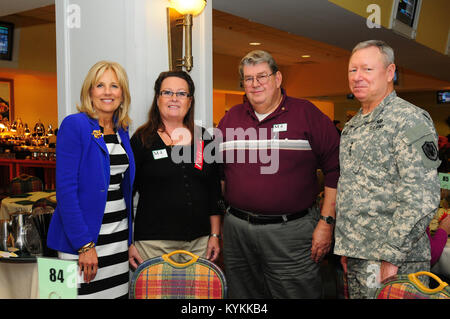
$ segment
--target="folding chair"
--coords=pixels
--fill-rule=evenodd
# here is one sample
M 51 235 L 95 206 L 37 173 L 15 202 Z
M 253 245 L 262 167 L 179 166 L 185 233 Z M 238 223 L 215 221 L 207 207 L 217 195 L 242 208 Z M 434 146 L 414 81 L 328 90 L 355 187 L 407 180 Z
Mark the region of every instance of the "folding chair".
M 165 255 L 147 260 L 138 266 L 132 277 L 129 295 L 130 299 L 222 299 L 226 297 L 227 286 L 225 277 L 221 269 L 211 262 L 206 259 L 184 250 L 177 250 Z M 170 258 L 176 254 L 188 254 L 192 259 L 185 263 L 178 263 Z
M 37 177 L 31 175 L 25 174 L 21 174 L 11 180 L 9 187 L 10 194 L 14 195 L 26 193 L 31 192 L 42 191 L 43 189 L 43 184 L 41 180 Z
M 375 296 L 376 299 L 450 299 L 450 288 L 448 284 L 444 282 L 435 274 L 425 271 L 417 272 L 417 273 L 394 275 L 384 280 L 381 284 L 382 286 L 376 291 Z M 424 275 L 433 278 L 439 285 L 437 288 L 431 289 L 425 286 L 418 277 L 418 276 Z

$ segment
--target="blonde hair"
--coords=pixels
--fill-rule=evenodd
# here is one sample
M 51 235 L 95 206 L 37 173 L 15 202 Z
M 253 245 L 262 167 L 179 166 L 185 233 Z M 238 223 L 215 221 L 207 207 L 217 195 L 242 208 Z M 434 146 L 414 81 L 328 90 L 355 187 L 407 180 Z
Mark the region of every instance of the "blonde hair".
M 113 115 L 116 127 L 120 127 L 126 130 L 131 122 L 131 120 L 128 114 L 130 106 L 131 100 L 129 89 L 128 78 L 125 70 L 119 63 L 108 61 L 100 61 L 92 66 L 85 78 L 81 89 L 80 98 L 81 105 L 77 105 L 78 111 L 85 113 L 92 118 L 97 118 L 96 112 L 93 106 L 90 93 L 93 86 L 98 83 L 99 80 L 106 70 L 111 70 L 115 72 L 121 89 L 122 89 L 122 102 Z

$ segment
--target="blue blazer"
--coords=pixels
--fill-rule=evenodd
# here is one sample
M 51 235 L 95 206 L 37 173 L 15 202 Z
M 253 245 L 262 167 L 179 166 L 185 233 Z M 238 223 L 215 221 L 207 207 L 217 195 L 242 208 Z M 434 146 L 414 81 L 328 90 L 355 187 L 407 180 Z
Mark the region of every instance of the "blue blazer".
M 55 250 L 78 255 L 78 249 L 90 242 L 97 243 L 99 233 L 105 209 L 110 178 L 110 163 L 109 154 L 103 136 L 94 136 L 93 131 L 100 131 L 98 120 L 91 118 L 84 113 L 80 113 L 66 116 L 58 129 L 56 152 L 56 188 L 57 206 L 51 220 L 47 238 L 47 246 Z M 135 173 L 135 164 L 128 132 L 120 128 L 118 132 L 129 160 L 129 167 L 124 174 L 122 188 L 128 212 L 129 244 L 131 243 L 132 229 L 132 190 Z

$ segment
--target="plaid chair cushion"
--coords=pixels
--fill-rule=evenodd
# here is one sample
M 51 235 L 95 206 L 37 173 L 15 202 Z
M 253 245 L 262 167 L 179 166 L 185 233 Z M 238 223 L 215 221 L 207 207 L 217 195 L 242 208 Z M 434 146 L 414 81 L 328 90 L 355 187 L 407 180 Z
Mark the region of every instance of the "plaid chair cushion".
M 382 287 L 377 290 L 376 295 L 376 299 L 450 299 L 450 289 L 447 283 L 440 281 L 436 275 L 426 272 L 420 272 L 420 273 L 405 275 L 395 275 L 387 279 L 382 282 Z M 433 278 L 437 278 L 439 280 L 440 286 L 434 289 L 428 289 L 416 280 L 411 277 L 416 275 L 429 275 Z
M 199 257 L 195 263 L 176 266 L 162 257 L 156 257 L 148 260 L 141 264 L 135 272 L 132 279 L 130 289 L 130 299 L 221 299 L 225 297 L 226 293 L 226 282 L 222 271 L 214 264 L 206 259 Z
M 33 209 L 40 207 L 45 208 L 56 208 L 56 203 L 47 198 L 42 198 L 33 203 L 32 208 Z
M 25 174 L 22 174 L 12 179 L 10 183 L 10 193 L 14 195 L 19 194 L 28 193 L 26 192 L 42 191 L 43 189 L 43 184 L 41 180 L 37 177 Z

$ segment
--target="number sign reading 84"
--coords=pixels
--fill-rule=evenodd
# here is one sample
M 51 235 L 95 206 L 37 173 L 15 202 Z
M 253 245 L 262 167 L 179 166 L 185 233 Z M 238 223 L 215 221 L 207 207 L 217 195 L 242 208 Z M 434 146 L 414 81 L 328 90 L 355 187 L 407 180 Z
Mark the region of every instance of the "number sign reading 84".
M 78 266 L 76 261 L 69 261 L 52 258 L 38 258 L 38 267 L 39 291 L 40 299 L 73 299 L 77 298 L 77 292 Z

